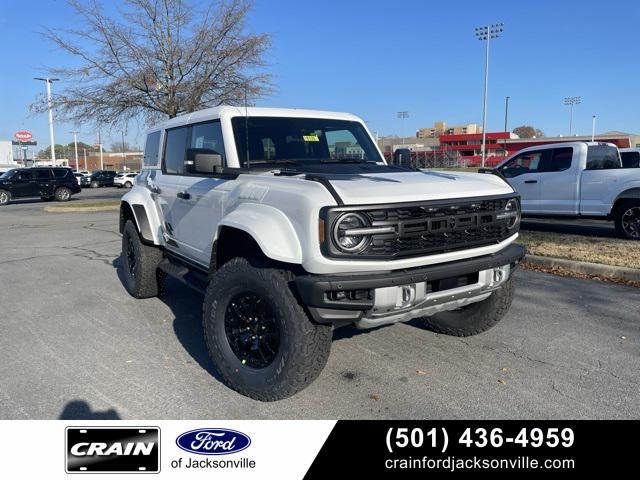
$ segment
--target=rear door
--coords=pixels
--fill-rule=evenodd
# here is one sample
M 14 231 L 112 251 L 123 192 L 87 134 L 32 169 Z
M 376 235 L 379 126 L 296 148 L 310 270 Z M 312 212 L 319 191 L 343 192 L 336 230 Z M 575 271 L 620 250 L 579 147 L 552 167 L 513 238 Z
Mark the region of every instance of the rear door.
M 37 190 L 37 184 L 34 183 L 32 173 L 30 170 L 19 170 L 17 174 L 12 179 L 11 191 L 12 197 L 16 198 L 36 196 L 38 195 Z
M 165 130 L 164 146 L 162 153 L 161 171 L 157 173 L 155 180 L 157 187 L 156 201 L 163 220 L 163 232 L 169 249 L 179 251 L 179 246 L 176 240 L 177 225 L 180 218 L 176 214 L 178 195 L 182 190 L 181 186 L 184 173 L 184 166 L 186 151 L 187 137 L 189 130 L 188 126 L 182 126 Z
M 55 189 L 53 177 L 49 168 L 41 168 L 39 169 L 33 169 L 32 172 L 33 177 L 31 182 L 34 184 L 33 195 L 36 196 L 49 196 L 53 195 Z
M 540 176 L 547 150 L 535 150 L 518 154 L 509 160 L 499 168 L 500 171 L 507 181 L 521 197 L 521 203 L 523 212 L 528 213 L 539 213 L 542 211 L 539 206 L 540 202 Z
M 578 197 L 579 193 L 578 184 L 578 153 L 571 147 L 560 147 L 552 149 L 548 149 L 543 161 L 542 170 L 539 175 L 540 200 L 537 207 L 540 212 L 552 214 L 573 215 L 578 214 Z

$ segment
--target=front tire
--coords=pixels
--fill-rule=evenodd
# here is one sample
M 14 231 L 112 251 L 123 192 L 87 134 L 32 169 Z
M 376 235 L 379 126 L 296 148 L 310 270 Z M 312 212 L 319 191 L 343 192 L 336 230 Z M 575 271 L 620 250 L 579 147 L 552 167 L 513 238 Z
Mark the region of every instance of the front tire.
M 424 317 L 420 319 L 426 328 L 435 332 L 449 335 L 463 337 L 476 335 L 488 330 L 498 323 L 507 313 L 512 303 L 514 295 L 514 284 L 512 276 L 499 290 L 495 291 L 485 300 L 471 304 L 453 311 L 442 312 L 429 317 Z
M 290 287 L 293 275 L 288 271 L 267 266 L 254 266 L 245 258 L 235 258 L 224 265 L 210 282 L 206 291 L 203 313 L 203 327 L 207 346 L 216 370 L 226 384 L 243 395 L 262 401 L 274 401 L 289 397 L 302 390 L 315 380 L 324 367 L 329 356 L 332 337 L 332 326 L 312 323 Z
M 618 207 L 614 215 L 614 222 L 617 236 L 621 238 L 633 240 L 640 240 L 640 200 L 628 200 L 622 202 Z
M 121 256 L 122 260 L 125 280 L 125 286 L 130 295 L 136 298 L 148 298 L 157 296 L 161 293 L 164 277 L 163 273 L 158 270 L 158 265 L 163 259 L 163 255 L 161 249 L 143 244 L 141 240 L 136 227 L 131 220 L 127 220 L 123 231 L 122 244 L 122 252 Z

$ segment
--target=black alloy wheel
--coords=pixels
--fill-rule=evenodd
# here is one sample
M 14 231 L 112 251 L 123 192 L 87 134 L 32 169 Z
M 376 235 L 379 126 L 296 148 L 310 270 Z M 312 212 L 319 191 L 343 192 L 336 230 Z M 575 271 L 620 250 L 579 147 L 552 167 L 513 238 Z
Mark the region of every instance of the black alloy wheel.
M 253 292 L 243 292 L 233 297 L 226 308 L 224 322 L 225 333 L 231 349 L 242 364 L 255 369 L 263 369 L 270 365 L 276 358 L 280 344 L 280 329 L 270 301 Z

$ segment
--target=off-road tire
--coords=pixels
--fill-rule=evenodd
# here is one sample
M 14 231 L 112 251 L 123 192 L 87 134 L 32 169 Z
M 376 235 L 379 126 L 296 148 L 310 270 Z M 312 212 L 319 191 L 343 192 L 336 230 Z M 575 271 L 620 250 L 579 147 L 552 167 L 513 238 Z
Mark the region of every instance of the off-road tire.
M 514 284 L 512 276 L 499 290 L 495 291 L 486 299 L 480 302 L 473 303 L 454 311 L 442 312 L 429 317 L 424 317 L 420 319 L 426 328 L 435 332 L 448 335 L 462 337 L 476 335 L 488 330 L 498 323 L 508 312 L 514 297 Z
M 629 199 L 621 202 L 617 207 L 613 215 L 616 233 L 617 236 L 621 238 L 633 240 L 640 240 L 640 237 L 635 237 L 628 233 L 623 226 L 623 217 L 625 213 L 631 208 L 635 207 L 640 208 L 640 199 Z
M 329 356 L 332 338 L 332 326 L 313 323 L 292 291 L 293 273 L 242 258 L 234 258 L 228 262 L 213 276 L 206 290 L 203 311 L 203 328 L 207 347 L 217 373 L 229 387 L 248 397 L 262 401 L 275 401 L 289 397 L 302 390 L 315 380 L 323 369 Z M 269 300 L 280 332 L 280 344 L 274 360 L 265 368 L 252 368 L 242 363 L 231 348 L 225 329 L 225 317 L 228 305 L 235 296 L 245 292 L 251 292 Z
M 67 201 L 71 198 L 72 192 L 66 187 L 60 187 L 55 190 L 54 195 L 56 201 Z
M 123 267 L 123 274 L 125 281 L 125 287 L 131 296 L 138 298 L 148 298 L 158 296 L 163 290 L 164 286 L 165 274 L 158 270 L 158 265 L 163 259 L 163 252 L 158 248 L 144 244 L 141 240 L 135 224 L 131 220 L 127 220 L 123 230 L 121 259 Z M 133 269 L 134 274 L 132 274 L 131 262 L 128 254 L 130 246 L 135 259 L 135 263 Z
M 5 190 L 0 190 L 0 206 L 3 206 L 9 204 L 11 200 L 11 193 Z

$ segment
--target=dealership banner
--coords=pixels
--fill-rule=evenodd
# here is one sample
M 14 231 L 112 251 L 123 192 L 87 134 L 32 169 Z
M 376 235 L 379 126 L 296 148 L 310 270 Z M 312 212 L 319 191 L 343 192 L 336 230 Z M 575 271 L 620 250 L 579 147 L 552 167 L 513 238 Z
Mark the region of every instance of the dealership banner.
M 358 472 L 358 478 L 423 478 L 427 475 L 490 472 L 494 475 L 528 472 L 565 475 L 578 473 L 613 472 L 631 467 L 637 457 L 637 443 L 632 440 L 640 425 L 640 421 L 310 421 L 228 421 L 212 420 L 190 421 L 0 421 L 0 475 L 4 478 L 96 478 L 130 478 L 134 475 L 150 475 L 154 478 L 212 478 L 309 479 L 340 478 L 343 472 Z

